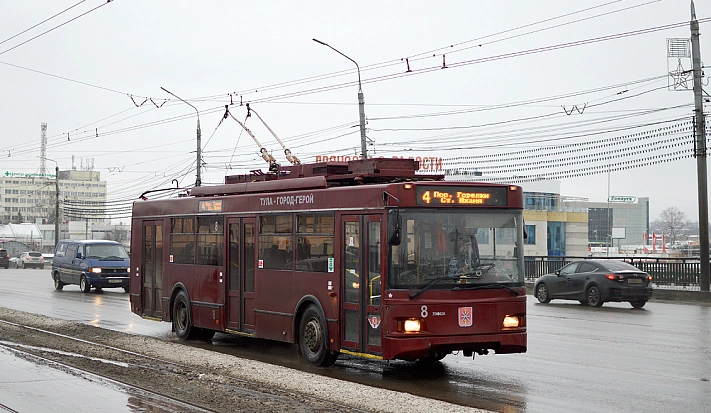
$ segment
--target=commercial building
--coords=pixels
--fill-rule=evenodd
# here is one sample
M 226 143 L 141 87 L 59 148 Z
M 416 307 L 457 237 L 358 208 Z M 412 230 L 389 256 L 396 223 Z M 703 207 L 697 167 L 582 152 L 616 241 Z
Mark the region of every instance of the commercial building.
M 0 224 L 29 222 L 37 224 L 54 223 L 55 208 L 57 196 L 55 174 L 16 173 L 7 171 L 0 177 Z M 59 187 L 60 221 L 73 220 L 87 220 L 91 223 L 106 223 L 106 218 L 104 212 L 107 188 L 106 182 L 100 180 L 100 172 L 88 170 L 68 170 L 59 172 Z M 86 214 L 86 218 L 76 211 L 73 217 L 63 213 L 62 204 L 66 201 L 76 203 L 81 201 L 83 209 L 91 212 Z

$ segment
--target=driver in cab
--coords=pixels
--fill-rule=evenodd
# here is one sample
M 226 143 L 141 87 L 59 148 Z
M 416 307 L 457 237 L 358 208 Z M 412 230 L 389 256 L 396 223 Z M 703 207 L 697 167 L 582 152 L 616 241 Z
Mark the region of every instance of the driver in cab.
M 462 241 L 457 255 L 450 260 L 450 275 L 465 274 L 469 274 L 475 266 L 478 259 L 478 255 L 473 245 L 471 237 L 465 237 Z

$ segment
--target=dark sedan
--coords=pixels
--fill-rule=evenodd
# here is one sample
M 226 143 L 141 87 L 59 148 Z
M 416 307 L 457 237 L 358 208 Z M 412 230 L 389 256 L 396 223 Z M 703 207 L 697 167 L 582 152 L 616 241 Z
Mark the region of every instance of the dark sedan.
M 635 267 L 625 262 L 610 260 L 585 260 L 572 262 L 551 274 L 542 276 L 536 280 L 534 287 L 534 296 L 542 303 L 547 303 L 554 299 L 561 299 L 578 300 L 581 304 L 596 307 L 602 306 L 603 302 L 628 302 L 635 308 L 642 308 L 651 297 L 652 293 L 651 276 Z

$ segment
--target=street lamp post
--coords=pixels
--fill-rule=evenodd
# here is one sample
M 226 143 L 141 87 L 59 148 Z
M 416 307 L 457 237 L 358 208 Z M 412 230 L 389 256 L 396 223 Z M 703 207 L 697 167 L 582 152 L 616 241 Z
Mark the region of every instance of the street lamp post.
M 351 58 L 328 44 L 314 38 L 312 40 L 320 44 L 328 47 L 346 58 L 355 64 L 357 69 L 358 75 L 358 86 L 359 118 L 360 124 L 361 146 L 361 155 L 363 160 L 367 159 L 367 150 L 366 141 L 365 124 L 364 101 L 364 96 L 362 91 L 360 71 L 359 66 L 357 62 Z
M 193 108 L 196 112 L 197 116 L 197 157 L 196 164 L 197 172 L 195 186 L 197 187 L 201 186 L 201 132 L 200 123 L 199 112 L 195 106 L 184 100 L 173 93 L 169 91 L 163 87 L 161 87 L 162 90 L 171 95 Z
M 55 248 L 58 243 L 59 239 L 59 180 L 58 174 L 59 172 L 58 162 L 52 159 L 46 158 L 44 159 L 51 161 L 55 163 L 55 238 Z

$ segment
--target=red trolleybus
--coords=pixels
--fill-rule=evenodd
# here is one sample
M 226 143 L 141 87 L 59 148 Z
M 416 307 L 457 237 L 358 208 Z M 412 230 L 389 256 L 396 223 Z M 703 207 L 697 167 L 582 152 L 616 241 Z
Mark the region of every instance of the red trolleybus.
M 226 177 L 224 185 L 192 188 L 186 196 L 168 199 L 147 200 L 147 193 L 134 203 L 132 218 L 130 299 L 132 311 L 145 318 L 171 322 L 176 335 L 182 339 L 211 339 L 215 331 L 296 343 L 307 363 L 324 366 L 333 364 L 340 353 L 376 359 L 439 360 L 450 353 L 461 351 L 466 357 L 489 353 L 519 353 L 527 351 L 526 298 L 523 268 L 523 198 L 520 186 L 479 183 L 444 182 L 442 175 L 417 175 L 418 162 L 401 159 L 373 159 L 336 163 L 321 163 L 281 167 L 271 172 Z

